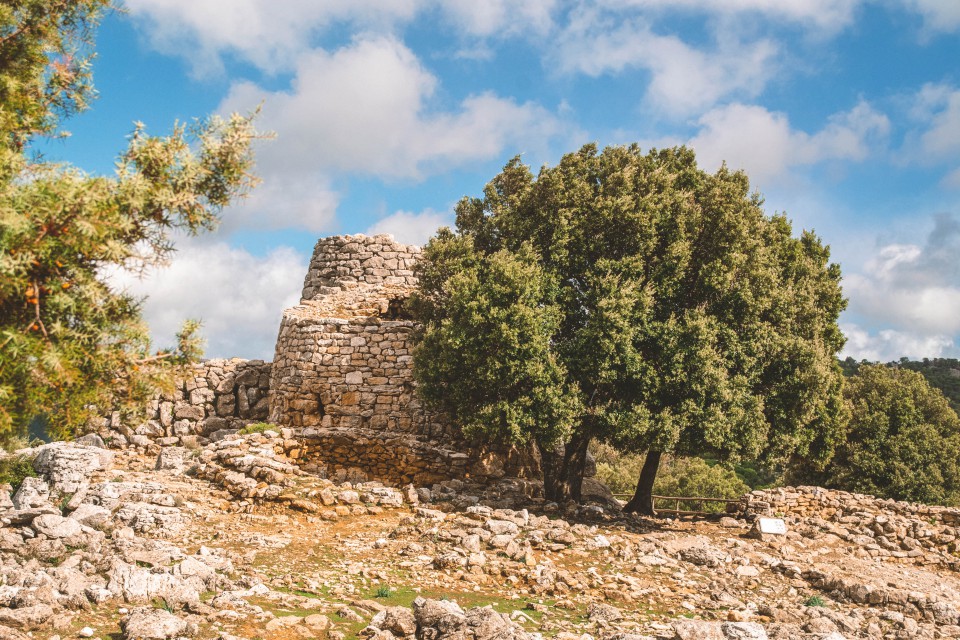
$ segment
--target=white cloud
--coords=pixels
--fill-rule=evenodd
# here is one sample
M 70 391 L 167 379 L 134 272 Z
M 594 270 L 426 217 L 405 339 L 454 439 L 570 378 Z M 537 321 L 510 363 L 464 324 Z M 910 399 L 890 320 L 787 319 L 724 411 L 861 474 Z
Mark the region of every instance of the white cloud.
M 960 29 L 960 4 L 954 0 L 903 0 L 905 7 L 918 13 L 923 17 L 925 29 L 931 32 L 950 32 Z
M 764 183 L 784 176 L 791 167 L 809 165 L 829 160 L 862 160 L 867 157 L 873 142 L 884 137 L 889 132 L 890 124 L 886 116 L 873 109 L 868 103 L 861 102 L 851 110 L 831 116 L 824 128 L 812 134 L 793 129 L 786 114 L 769 111 L 763 107 L 736 103 L 712 110 L 699 119 L 701 130 L 687 143 L 696 150 L 701 166 L 713 170 L 725 160 L 731 168 L 744 169 L 755 183 Z
M 267 0 L 231 0 L 229 10 L 225 10 L 223 0 L 126 0 L 125 7 L 146 33 L 153 47 L 163 52 L 184 57 L 199 75 L 222 70 L 222 55 L 234 56 L 272 74 L 292 69 L 301 55 L 314 48 L 316 40 L 337 26 L 347 26 L 352 33 L 393 34 L 420 15 L 430 15 L 434 9 L 461 36 L 480 38 L 544 35 L 553 28 L 553 14 L 560 0 L 528 0 L 518 3 L 506 0 L 392 0 L 284 0 L 280 3 Z
M 544 148 L 548 140 L 563 131 L 557 118 L 538 104 L 522 103 L 487 93 L 468 96 L 453 111 L 430 110 L 430 100 L 439 82 L 406 46 L 392 37 L 364 37 L 335 52 L 314 51 L 300 58 L 290 91 L 268 92 L 249 82 L 236 83 L 221 106 L 221 111 L 246 110 L 260 102 L 264 103 L 260 126 L 277 132 L 277 139 L 263 148 L 259 163 L 266 178 L 276 175 L 312 175 L 316 172 L 346 172 L 398 179 L 419 179 L 425 174 L 494 158 L 506 150 L 510 152 Z
M 398 211 L 378 221 L 365 232 L 369 235 L 375 235 L 385 233 L 392 234 L 397 241 L 406 244 L 424 245 L 431 236 L 442 226 L 452 226 L 452 216 L 448 213 L 441 213 L 428 209 L 418 213 L 403 211 Z
M 889 244 L 881 247 L 860 271 L 844 275 L 843 288 L 850 301 L 849 313 L 854 314 L 860 327 L 878 327 L 883 329 L 871 333 L 865 328 L 855 337 L 848 349 L 880 349 L 879 345 L 886 344 L 886 350 L 913 348 L 890 357 L 941 355 L 947 348 L 953 348 L 960 331 L 960 263 L 955 259 L 960 253 L 960 221 L 949 215 L 936 216 L 934 226 L 923 246 L 915 244 Z
M 925 336 L 891 330 L 883 330 L 872 333 L 855 324 L 842 324 L 841 329 L 847 338 L 847 343 L 840 354 L 840 358 L 851 357 L 857 360 L 888 362 L 905 357 L 913 359 L 941 357 L 951 357 L 957 353 L 956 344 L 950 336 L 943 335 Z
M 926 162 L 942 160 L 955 160 L 960 154 L 960 90 L 948 84 L 942 83 L 938 84 L 928 83 L 917 92 L 910 114 L 919 126 L 919 131 L 911 134 L 908 144 L 914 147 L 912 154 L 917 161 Z
M 286 0 L 280 3 L 264 0 L 231 0 L 227 9 L 221 0 L 126 0 L 125 5 L 132 17 L 144 27 L 154 47 L 166 53 L 184 56 L 199 73 L 219 69 L 221 54 L 234 55 L 270 72 L 285 70 L 293 66 L 301 53 L 309 49 L 315 35 L 337 24 L 346 24 L 362 30 L 377 29 L 389 30 L 396 24 L 412 19 L 421 3 L 417 0 Z
M 147 296 L 143 311 L 157 346 L 168 346 L 185 318 L 197 318 L 203 321 L 202 335 L 207 339 L 206 357 L 242 357 L 272 360 L 282 310 L 298 303 L 308 259 L 288 247 L 278 247 L 262 258 L 255 256 L 242 249 L 231 247 L 224 243 L 201 244 L 194 241 L 179 241 L 177 252 L 169 266 L 152 272 L 144 280 L 127 273 L 113 274 L 112 282 L 138 296 Z
M 947 174 L 941 181 L 941 186 L 951 189 L 960 189 L 960 167 Z
M 601 0 L 600 4 L 621 10 L 626 8 L 661 11 L 682 11 L 723 16 L 741 17 L 745 14 L 753 14 L 762 16 L 774 21 L 797 23 L 810 26 L 828 32 L 836 32 L 850 25 L 853 21 L 857 7 L 862 4 L 862 0 L 727 0 L 708 2 L 701 0 Z M 915 0 L 919 2 L 935 2 L 938 0 Z
M 713 49 L 697 49 L 674 35 L 658 35 L 643 18 L 628 19 L 612 14 L 604 15 L 592 8 L 573 13 L 558 41 L 555 53 L 561 71 L 597 76 L 607 73 L 616 74 L 628 68 L 644 69 L 652 73 L 645 99 L 650 105 L 673 116 L 696 114 L 731 95 L 753 97 L 759 94 L 776 69 L 777 44 L 767 39 L 744 43 L 731 34 L 720 34 Z
M 328 177 L 318 172 L 311 172 L 306 166 L 300 171 L 285 172 L 282 168 L 269 161 L 259 161 L 257 171 L 265 180 L 246 199 L 232 206 L 224 212 L 219 230 L 225 234 L 241 229 L 295 229 L 318 233 L 329 230 L 333 225 L 340 196 L 333 188 Z
M 508 0 L 485 0 L 481 3 L 474 0 L 444 0 L 438 3 L 441 9 L 457 28 L 459 32 L 481 37 L 536 34 L 541 35 L 549 31 L 553 25 L 553 13 L 559 4 L 559 0 L 525 0 L 521 3 Z

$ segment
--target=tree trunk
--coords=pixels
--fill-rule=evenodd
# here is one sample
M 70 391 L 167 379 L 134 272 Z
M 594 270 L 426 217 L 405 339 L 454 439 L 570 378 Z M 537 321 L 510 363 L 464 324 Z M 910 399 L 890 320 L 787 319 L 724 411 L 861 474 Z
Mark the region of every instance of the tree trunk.
M 624 507 L 624 511 L 649 516 L 655 516 L 653 497 L 653 486 L 659 468 L 662 452 L 652 450 L 647 452 L 644 464 L 641 471 L 634 496 Z
M 541 448 L 544 478 L 544 494 L 547 499 L 560 503 L 572 500 L 579 502 L 582 496 L 582 488 L 583 472 L 586 464 L 588 447 L 592 437 L 585 434 L 576 433 L 564 446 L 551 449 Z
M 552 447 L 554 448 L 539 445 L 540 450 L 543 475 L 543 481 L 544 497 L 548 500 L 558 502 L 563 501 L 560 478 L 563 459 L 562 450 L 562 446 Z

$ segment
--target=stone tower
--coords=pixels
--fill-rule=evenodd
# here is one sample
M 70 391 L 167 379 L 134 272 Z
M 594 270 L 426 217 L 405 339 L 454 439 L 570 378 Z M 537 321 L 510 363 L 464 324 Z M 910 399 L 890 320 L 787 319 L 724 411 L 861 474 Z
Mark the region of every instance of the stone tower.
M 390 235 L 325 237 L 317 242 L 305 281 L 300 304 L 285 311 L 281 322 L 270 379 L 271 422 L 295 429 L 296 437 L 304 443 L 304 466 L 333 475 L 355 470 L 384 481 L 426 483 L 469 476 L 530 475 L 535 464 L 514 450 L 485 446 L 465 440 L 457 429 L 441 418 L 422 409 L 414 392 L 411 349 L 416 323 L 403 317 L 402 304 L 417 284 L 413 268 L 420 254 L 419 247 L 395 243 Z

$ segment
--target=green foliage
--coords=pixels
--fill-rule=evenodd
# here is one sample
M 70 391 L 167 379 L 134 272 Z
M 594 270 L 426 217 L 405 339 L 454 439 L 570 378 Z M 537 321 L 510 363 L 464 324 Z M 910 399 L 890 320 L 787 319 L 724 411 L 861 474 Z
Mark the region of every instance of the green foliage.
M 393 592 L 387 585 L 383 585 L 378 587 L 373 597 L 380 598 L 389 598 L 393 596 Z
M 701 458 L 685 458 L 669 457 L 662 461 L 654 486 L 654 493 L 658 495 L 684 497 L 698 497 L 736 499 L 748 492 L 751 488 L 740 479 L 734 470 L 722 464 L 712 464 Z M 601 444 L 593 449 L 597 464 L 597 477 L 616 494 L 633 494 L 643 463 L 643 455 L 621 454 L 608 445 Z M 723 511 L 723 504 L 705 503 L 699 509 Z
M 55 135 L 61 119 L 85 109 L 94 94 L 91 75 L 92 37 L 103 11 L 110 7 L 110 0 L 74 0 L 70 1 L 32 0 L 6 1 L 0 4 L 0 103 L 0 153 L 1 181 L 14 175 L 6 172 L 34 135 Z
M 643 455 L 621 453 L 609 445 L 602 443 L 596 443 L 591 446 L 591 451 L 595 459 L 597 467 L 596 477 L 610 488 L 611 492 L 615 494 L 626 494 L 634 491 L 643 463 Z
M 738 478 L 742 481 L 752 490 L 765 489 L 775 485 L 777 483 L 779 474 L 773 469 L 755 460 L 746 460 L 734 465 L 734 470 Z
M 903 357 L 896 361 L 889 362 L 887 366 L 898 367 L 917 372 L 923 375 L 931 386 L 941 391 L 950 404 L 954 411 L 960 413 L 960 360 L 953 358 L 924 358 L 916 362 Z M 874 364 L 866 360 L 857 361 L 850 357 L 846 357 L 840 364 L 845 376 L 849 377 L 856 374 L 860 366 Z
M 856 376 L 847 380 L 845 393 L 852 415 L 846 440 L 822 475 L 806 475 L 811 481 L 821 481 L 828 486 L 885 497 L 936 504 L 960 505 L 960 420 L 940 391 L 932 388 L 921 374 L 901 368 L 881 365 L 861 365 Z
M 279 433 L 280 429 L 277 425 L 271 423 L 261 422 L 249 424 L 242 428 L 238 432 L 239 435 L 247 435 L 257 433 L 262 433 L 268 430 L 272 430 Z
M 654 493 L 657 495 L 683 497 L 697 497 L 731 499 L 739 498 L 749 491 L 750 487 L 739 478 L 733 469 L 721 464 L 711 465 L 700 457 L 673 457 L 662 463 L 654 485 Z M 706 502 L 694 507 L 699 510 L 713 512 L 722 512 L 726 509 L 723 503 Z
M 931 359 L 925 358 L 920 361 L 912 361 L 902 357 L 898 362 L 889 364 L 922 374 L 931 386 L 941 391 L 950 404 L 954 411 L 960 413 L 960 360 L 952 358 L 935 358 Z
M 821 607 L 825 606 L 825 602 L 821 596 L 817 595 L 813 595 L 806 599 L 804 605 L 808 607 Z
M 25 477 L 35 477 L 38 475 L 33 466 L 33 458 L 25 455 L 12 455 L 4 457 L 0 457 L 0 484 L 10 484 L 14 492 L 18 490 Z
M 845 304 L 839 286 L 840 272 L 817 237 L 807 231 L 796 239 L 785 216 L 766 216 L 745 175 L 723 168 L 711 175 L 698 169 L 692 150 L 677 148 L 642 153 L 637 146 L 598 148 L 589 144 L 536 176 L 516 158 L 486 186 L 483 199 L 466 198 L 457 205 L 456 231 L 443 230 L 427 244 L 419 268 L 420 290 L 410 307 L 424 323 L 423 338 L 414 352 L 414 370 L 426 405 L 447 412 L 471 431 L 521 441 L 532 438 L 543 446 L 598 438 L 630 451 L 653 449 L 679 455 L 708 455 L 729 459 L 799 455 L 828 459 L 845 419 L 840 372 L 835 356 L 844 342 L 836 321 Z
M 215 227 L 219 211 L 254 185 L 250 142 L 258 136 L 249 117 L 212 118 L 189 126 L 177 124 L 169 136 L 151 137 L 138 122 L 112 177 L 88 175 L 78 168 L 36 161 L 29 153 L 34 137 L 58 135 L 60 119 L 85 108 L 93 93 L 89 63 L 92 52 L 92 34 L 109 0 L 58 2 L 29 0 L 0 6 L 0 176 L 0 437 L 21 434 L 34 416 L 45 415 L 55 438 L 69 436 L 102 406 L 131 411 L 171 377 L 171 366 L 199 357 L 198 322 L 186 322 L 174 349 L 153 351 L 140 312 L 140 301 L 110 286 L 109 273 L 122 269 L 141 271 L 164 263 L 173 251 L 171 232 L 198 233 Z
M 429 327 L 415 350 L 415 373 L 424 399 L 432 405 L 455 412 L 466 434 L 486 433 L 520 442 L 532 437 L 550 443 L 563 438 L 577 411 L 577 396 L 565 381 L 565 372 L 552 351 L 551 339 L 558 329 L 560 316 L 551 299 L 557 287 L 537 263 L 528 246 L 516 252 L 498 251 L 484 260 L 470 259 L 456 266 L 431 295 L 445 294 L 440 318 L 440 307 L 422 296 L 412 303 Z M 427 246 L 427 256 L 437 268 L 451 268 L 442 258 L 457 260 L 456 252 L 473 255 L 470 237 L 455 237 L 445 230 Z M 426 271 L 427 281 L 439 280 L 435 272 Z

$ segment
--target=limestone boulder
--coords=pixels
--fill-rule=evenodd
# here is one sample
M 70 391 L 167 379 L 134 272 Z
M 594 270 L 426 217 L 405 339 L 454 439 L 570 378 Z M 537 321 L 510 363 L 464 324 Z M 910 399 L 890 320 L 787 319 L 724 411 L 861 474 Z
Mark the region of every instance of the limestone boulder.
M 61 493 L 74 493 L 89 484 L 89 478 L 93 472 L 109 467 L 113 460 L 114 454 L 111 450 L 65 442 L 56 442 L 40 447 L 33 466 L 49 483 L 51 490 Z
M 13 496 L 12 501 L 14 508 L 20 510 L 31 509 L 50 505 L 50 488 L 45 480 L 41 478 L 31 477 L 23 478 L 22 484 Z
M 45 535 L 49 538 L 54 539 L 60 539 L 67 538 L 81 534 L 81 525 L 77 520 L 54 514 L 41 515 L 34 519 L 31 526 L 37 533 Z
M 147 608 L 138 608 L 133 611 L 122 623 L 125 640 L 167 640 L 176 638 L 191 637 L 197 632 L 196 627 L 185 620 L 163 609 Z
M 109 521 L 111 514 L 110 510 L 101 506 L 87 503 L 84 503 L 71 513 L 69 517 L 83 525 L 96 529 L 100 529 Z
M 190 451 L 183 447 L 172 446 L 170 447 L 164 447 L 159 454 L 154 468 L 159 471 L 167 471 L 176 474 L 182 474 L 186 467 L 186 461 Z

